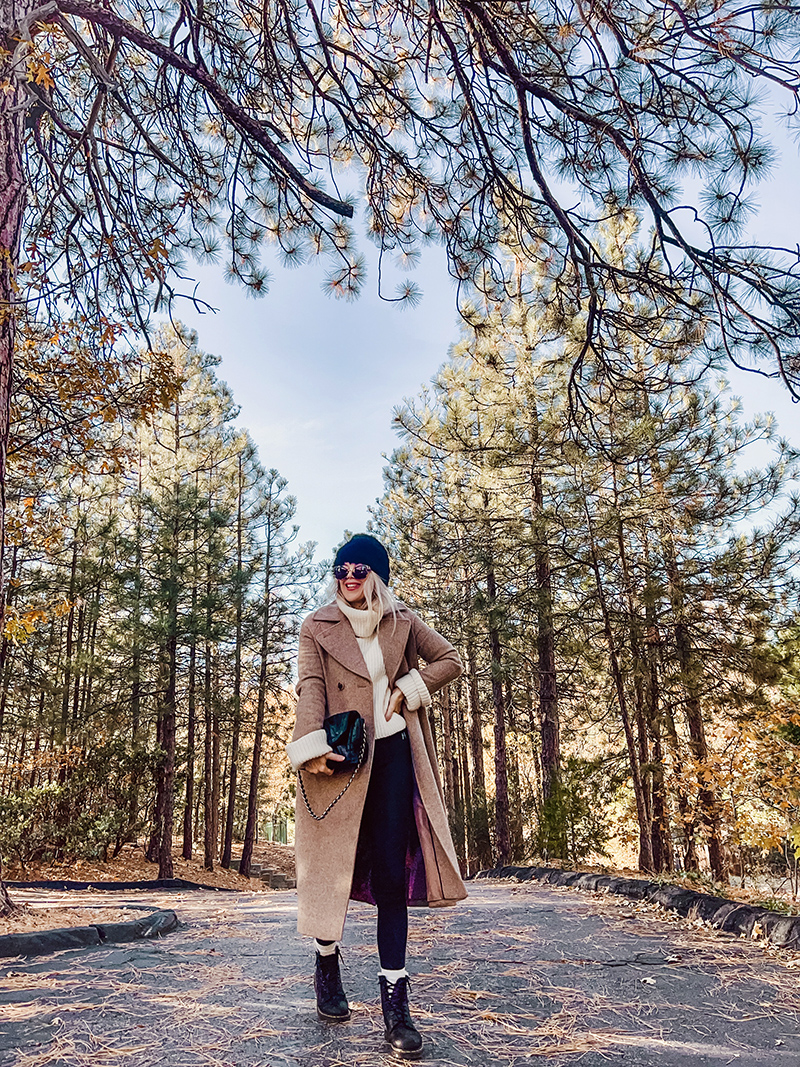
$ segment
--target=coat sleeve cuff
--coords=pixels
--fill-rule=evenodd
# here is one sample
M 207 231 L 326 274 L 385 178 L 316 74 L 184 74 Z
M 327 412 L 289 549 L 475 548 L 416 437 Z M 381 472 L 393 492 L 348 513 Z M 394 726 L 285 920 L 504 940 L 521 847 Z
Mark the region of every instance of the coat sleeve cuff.
M 286 745 L 286 752 L 294 770 L 298 770 L 305 762 L 332 751 L 331 747 L 328 743 L 325 729 L 320 729 L 295 740 Z
M 395 680 L 395 684 L 404 694 L 406 705 L 410 711 L 418 710 L 421 706 L 428 707 L 432 702 L 432 697 L 418 670 L 413 669 L 407 674 Z

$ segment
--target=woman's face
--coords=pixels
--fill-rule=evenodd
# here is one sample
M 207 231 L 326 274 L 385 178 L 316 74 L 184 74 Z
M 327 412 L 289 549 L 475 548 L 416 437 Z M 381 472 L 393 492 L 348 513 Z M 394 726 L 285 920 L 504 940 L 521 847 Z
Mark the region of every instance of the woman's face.
M 343 564 L 348 570 L 347 577 L 338 581 L 339 593 L 346 602 L 354 607 L 360 608 L 366 604 L 366 599 L 363 592 L 363 588 L 368 576 L 367 574 L 362 578 L 356 578 L 353 574 L 353 565 L 349 564 Z

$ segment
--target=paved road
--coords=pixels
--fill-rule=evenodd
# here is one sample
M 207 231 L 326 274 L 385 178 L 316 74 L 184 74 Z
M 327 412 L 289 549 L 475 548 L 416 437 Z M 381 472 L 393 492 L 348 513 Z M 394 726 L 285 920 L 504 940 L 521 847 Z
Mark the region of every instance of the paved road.
M 797 1066 L 800 1062 L 800 968 L 752 943 L 712 934 L 620 899 L 541 886 L 473 883 L 470 899 L 455 909 L 411 912 L 412 1000 L 419 1025 L 428 1040 L 428 1063 L 445 1067 L 475 1064 L 611 1067 Z M 294 935 L 295 893 L 230 894 L 119 894 L 123 899 L 175 908 L 187 925 L 161 941 L 77 951 L 0 965 L 0 1064 L 7 1067 L 361 1067 L 386 1064 L 377 994 L 373 908 L 352 905 L 344 942 L 345 982 L 355 1013 L 350 1024 L 328 1025 L 317 1022 L 309 973 L 310 947 Z

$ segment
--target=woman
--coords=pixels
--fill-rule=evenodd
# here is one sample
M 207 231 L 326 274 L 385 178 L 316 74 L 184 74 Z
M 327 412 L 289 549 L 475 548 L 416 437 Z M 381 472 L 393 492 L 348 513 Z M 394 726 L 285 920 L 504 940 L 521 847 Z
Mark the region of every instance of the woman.
M 351 1017 L 339 972 L 339 950 L 349 898 L 376 904 L 380 991 L 387 1039 L 395 1055 L 410 1059 L 422 1056 L 422 1039 L 410 1017 L 405 959 L 409 905 L 447 906 L 466 896 L 448 826 L 427 711 L 433 693 L 462 673 L 455 648 L 389 592 L 389 559 L 385 548 L 374 537 L 359 533 L 339 549 L 335 558 L 333 600 L 304 619 L 299 636 L 297 721 L 287 754 L 301 778 L 311 809 L 319 816 L 334 802 L 323 819 L 315 819 L 298 794 L 295 846 L 297 867 L 298 932 L 316 938 L 315 990 L 319 1017 L 343 1022 Z M 327 717 L 354 709 L 365 719 L 368 741 L 366 761 L 338 801 L 347 779 L 335 773 L 323 723 Z M 419 655 L 427 665 L 419 670 Z

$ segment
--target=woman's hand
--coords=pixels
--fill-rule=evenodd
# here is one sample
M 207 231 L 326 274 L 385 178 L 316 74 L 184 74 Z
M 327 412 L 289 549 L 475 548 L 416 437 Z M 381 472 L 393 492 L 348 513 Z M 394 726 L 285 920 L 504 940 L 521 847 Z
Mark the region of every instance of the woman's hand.
M 403 711 L 404 695 L 401 689 L 395 687 L 391 693 L 385 716 L 386 721 L 389 721 L 394 713 L 402 715 Z
M 341 761 L 346 757 L 332 752 L 318 756 L 302 765 L 303 770 L 313 774 L 324 774 L 329 776 L 334 773 L 333 769 L 328 766 L 328 760 Z

